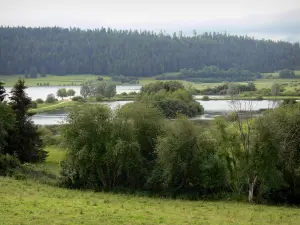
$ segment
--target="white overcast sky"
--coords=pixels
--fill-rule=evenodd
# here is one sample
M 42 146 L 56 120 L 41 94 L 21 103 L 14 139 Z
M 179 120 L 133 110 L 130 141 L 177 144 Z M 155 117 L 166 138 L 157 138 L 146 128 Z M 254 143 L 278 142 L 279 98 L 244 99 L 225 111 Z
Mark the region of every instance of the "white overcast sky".
M 246 34 L 262 38 L 266 38 L 281 39 L 295 41 L 300 41 L 300 0 L 197 0 L 146 0 L 106 0 L 79 0 L 0 0 L 0 25 L 22 26 L 53 26 L 90 28 L 105 27 L 109 27 L 120 29 L 129 29 L 133 28 L 153 30 L 157 31 L 162 29 L 171 32 L 181 30 L 185 33 L 189 34 L 194 29 L 199 32 L 208 31 L 226 31 L 230 33 Z

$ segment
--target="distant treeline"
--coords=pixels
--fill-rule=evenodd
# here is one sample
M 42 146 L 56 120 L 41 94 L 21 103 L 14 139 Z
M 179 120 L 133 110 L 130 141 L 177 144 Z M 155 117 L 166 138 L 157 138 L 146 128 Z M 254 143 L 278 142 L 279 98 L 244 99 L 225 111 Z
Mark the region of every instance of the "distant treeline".
M 202 69 L 198 70 L 191 69 L 193 68 L 187 69 L 181 69 L 179 73 L 177 74 L 169 74 L 161 75 L 156 78 L 158 80 L 185 80 L 195 82 L 218 82 L 229 81 L 227 82 L 236 81 L 249 81 L 257 79 L 255 78 L 260 78 L 263 76 L 258 72 L 251 72 L 247 70 L 244 70 L 235 68 L 231 68 L 227 70 L 221 69 L 215 66 L 206 66 Z
M 123 75 L 115 75 L 117 76 L 112 76 L 112 80 L 117 82 L 126 83 L 133 84 L 137 84 L 139 83 L 138 78 L 134 77 L 127 77 Z
M 197 34 L 195 31 L 193 36 L 184 36 L 179 32 L 172 35 L 147 31 L 127 30 L 116 30 L 109 28 L 103 28 L 92 30 L 82 30 L 78 28 L 65 29 L 57 27 L 37 28 L 15 27 L 0 27 L 0 74 L 56 74 L 60 75 L 71 74 L 106 74 L 139 77 L 151 76 L 168 72 L 177 72 L 183 68 L 201 69 L 205 66 L 215 65 L 222 70 L 229 70 L 233 68 L 255 72 L 271 72 L 286 68 L 293 69 L 300 65 L 300 50 L 299 43 L 292 44 L 287 42 L 266 40 L 256 40 L 247 36 L 235 36 L 217 32 Z

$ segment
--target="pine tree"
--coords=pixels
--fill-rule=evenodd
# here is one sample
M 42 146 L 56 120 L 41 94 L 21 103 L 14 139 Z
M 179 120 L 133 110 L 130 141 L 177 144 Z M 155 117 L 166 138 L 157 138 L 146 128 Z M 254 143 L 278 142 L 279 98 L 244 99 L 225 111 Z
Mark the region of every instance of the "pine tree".
M 9 135 L 8 142 L 5 152 L 9 154 L 14 154 L 22 162 L 37 162 L 44 161 L 48 153 L 42 149 L 42 141 L 38 132 L 37 127 L 33 123 L 28 112 L 31 103 L 31 99 L 27 95 L 25 91 L 27 87 L 26 88 L 24 80 L 19 79 L 13 88 L 11 92 L 10 103 L 12 109 L 16 117 L 15 128 Z
M 6 91 L 4 87 L 4 83 L 0 82 L 0 102 L 3 102 L 5 98 L 6 94 L 7 96 Z

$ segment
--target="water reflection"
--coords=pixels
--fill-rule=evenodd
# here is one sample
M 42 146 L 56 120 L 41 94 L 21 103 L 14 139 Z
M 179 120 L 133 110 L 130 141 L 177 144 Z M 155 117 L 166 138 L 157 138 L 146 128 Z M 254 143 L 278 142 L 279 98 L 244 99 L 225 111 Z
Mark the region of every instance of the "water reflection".
M 256 111 L 274 108 L 278 106 L 279 101 L 270 101 L 266 100 L 260 101 L 249 101 L 241 100 L 237 101 L 225 100 L 219 100 L 205 101 L 197 100 L 203 105 L 205 114 L 191 119 L 196 120 L 210 120 L 214 119 L 214 116 L 219 115 L 223 115 L 235 109 L 242 111 L 250 111 L 248 110 Z M 43 125 L 58 124 L 62 123 L 66 118 L 67 114 L 60 111 L 57 112 L 45 113 L 34 115 L 32 118 L 35 124 Z M 103 104 L 108 105 L 111 109 L 115 109 L 120 106 L 133 101 L 110 101 L 112 102 L 98 103 L 93 104 Z
M 26 89 L 26 92 L 31 99 L 32 97 L 32 100 L 37 100 L 35 99 L 40 98 L 44 100 L 46 99 L 48 94 L 52 94 L 56 95 L 58 89 L 62 88 L 71 89 L 75 89 L 73 90 L 77 93 L 74 95 L 80 95 L 80 86 L 48 86 L 50 87 L 45 86 L 43 87 L 30 87 Z M 141 87 L 140 85 L 117 85 L 116 88 L 116 92 L 117 94 L 135 92 L 139 92 Z M 10 87 L 5 87 L 7 93 L 10 93 L 11 89 Z

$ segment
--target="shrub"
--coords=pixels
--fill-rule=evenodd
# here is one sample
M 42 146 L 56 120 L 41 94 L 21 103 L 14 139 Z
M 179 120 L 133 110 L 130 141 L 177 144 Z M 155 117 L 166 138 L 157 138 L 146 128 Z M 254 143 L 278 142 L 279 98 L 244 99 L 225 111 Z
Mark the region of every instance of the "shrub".
M 37 102 L 35 101 L 31 101 L 30 108 L 32 108 L 36 109 L 37 107 Z
M 48 94 L 45 102 L 48 103 L 53 103 L 57 100 L 56 99 L 54 94 L 49 94 L 49 96 Z
M 60 181 L 64 186 L 71 187 L 81 187 L 90 188 L 96 190 L 112 190 L 117 187 L 137 187 L 140 183 L 143 164 L 141 155 L 140 146 L 135 138 L 134 125 L 130 120 L 116 119 L 112 119 L 112 111 L 107 107 L 102 105 L 98 106 L 87 106 L 76 109 L 69 114 L 68 123 L 62 132 L 69 150 L 66 160 L 62 164 L 61 176 Z M 79 109 L 82 113 L 78 113 Z
M 51 130 L 44 126 L 39 126 L 38 130 L 41 135 L 41 139 L 43 140 L 43 144 L 46 145 L 56 145 L 56 146 L 60 144 L 61 142 L 60 138 L 59 136 L 55 136 L 52 132 Z
M 263 96 L 257 96 L 256 95 L 255 100 L 263 100 L 264 99 Z
M 228 115 L 228 121 L 234 122 L 238 120 L 239 118 L 239 116 L 237 112 L 229 112 Z
M 72 101 L 84 102 L 85 101 L 83 97 L 81 96 L 76 96 L 72 98 Z
M 44 100 L 40 98 L 38 98 L 37 100 L 36 98 L 36 103 L 41 104 L 45 103 L 44 102 Z
M 208 101 L 209 99 L 210 98 L 206 95 L 202 97 L 203 102 L 204 101 Z
M 284 99 L 282 103 L 282 105 L 292 105 L 297 103 L 298 102 L 294 99 Z
M 171 194 L 172 196 L 184 193 L 192 194 L 190 197 L 195 198 L 204 194 L 213 194 L 218 193 L 223 189 L 224 191 L 227 184 L 227 174 L 225 166 L 222 160 L 218 157 L 214 143 L 209 136 L 206 135 L 204 130 L 194 124 L 185 118 L 179 118 L 172 121 L 165 126 L 164 134 L 159 137 L 157 142 L 156 151 L 157 156 L 156 165 L 153 175 L 149 181 L 150 185 L 154 185 L 164 193 Z
M 99 102 L 103 100 L 104 96 L 100 94 L 99 93 L 96 97 L 96 101 L 98 101 Z
M 295 78 L 296 76 L 294 71 L 287 69 L 283 69 L 285 70 L 281 70 L 279 73 L 279 77 L 282 78 Z
M 0 154 L 0 174 L 1 176 L 5 176 L 10 174 L 12 173 L 14 169 L 18 168 L 20 165 L 20 161 L 14 156 L 8 154 L 4 155 L 5 154 Z

